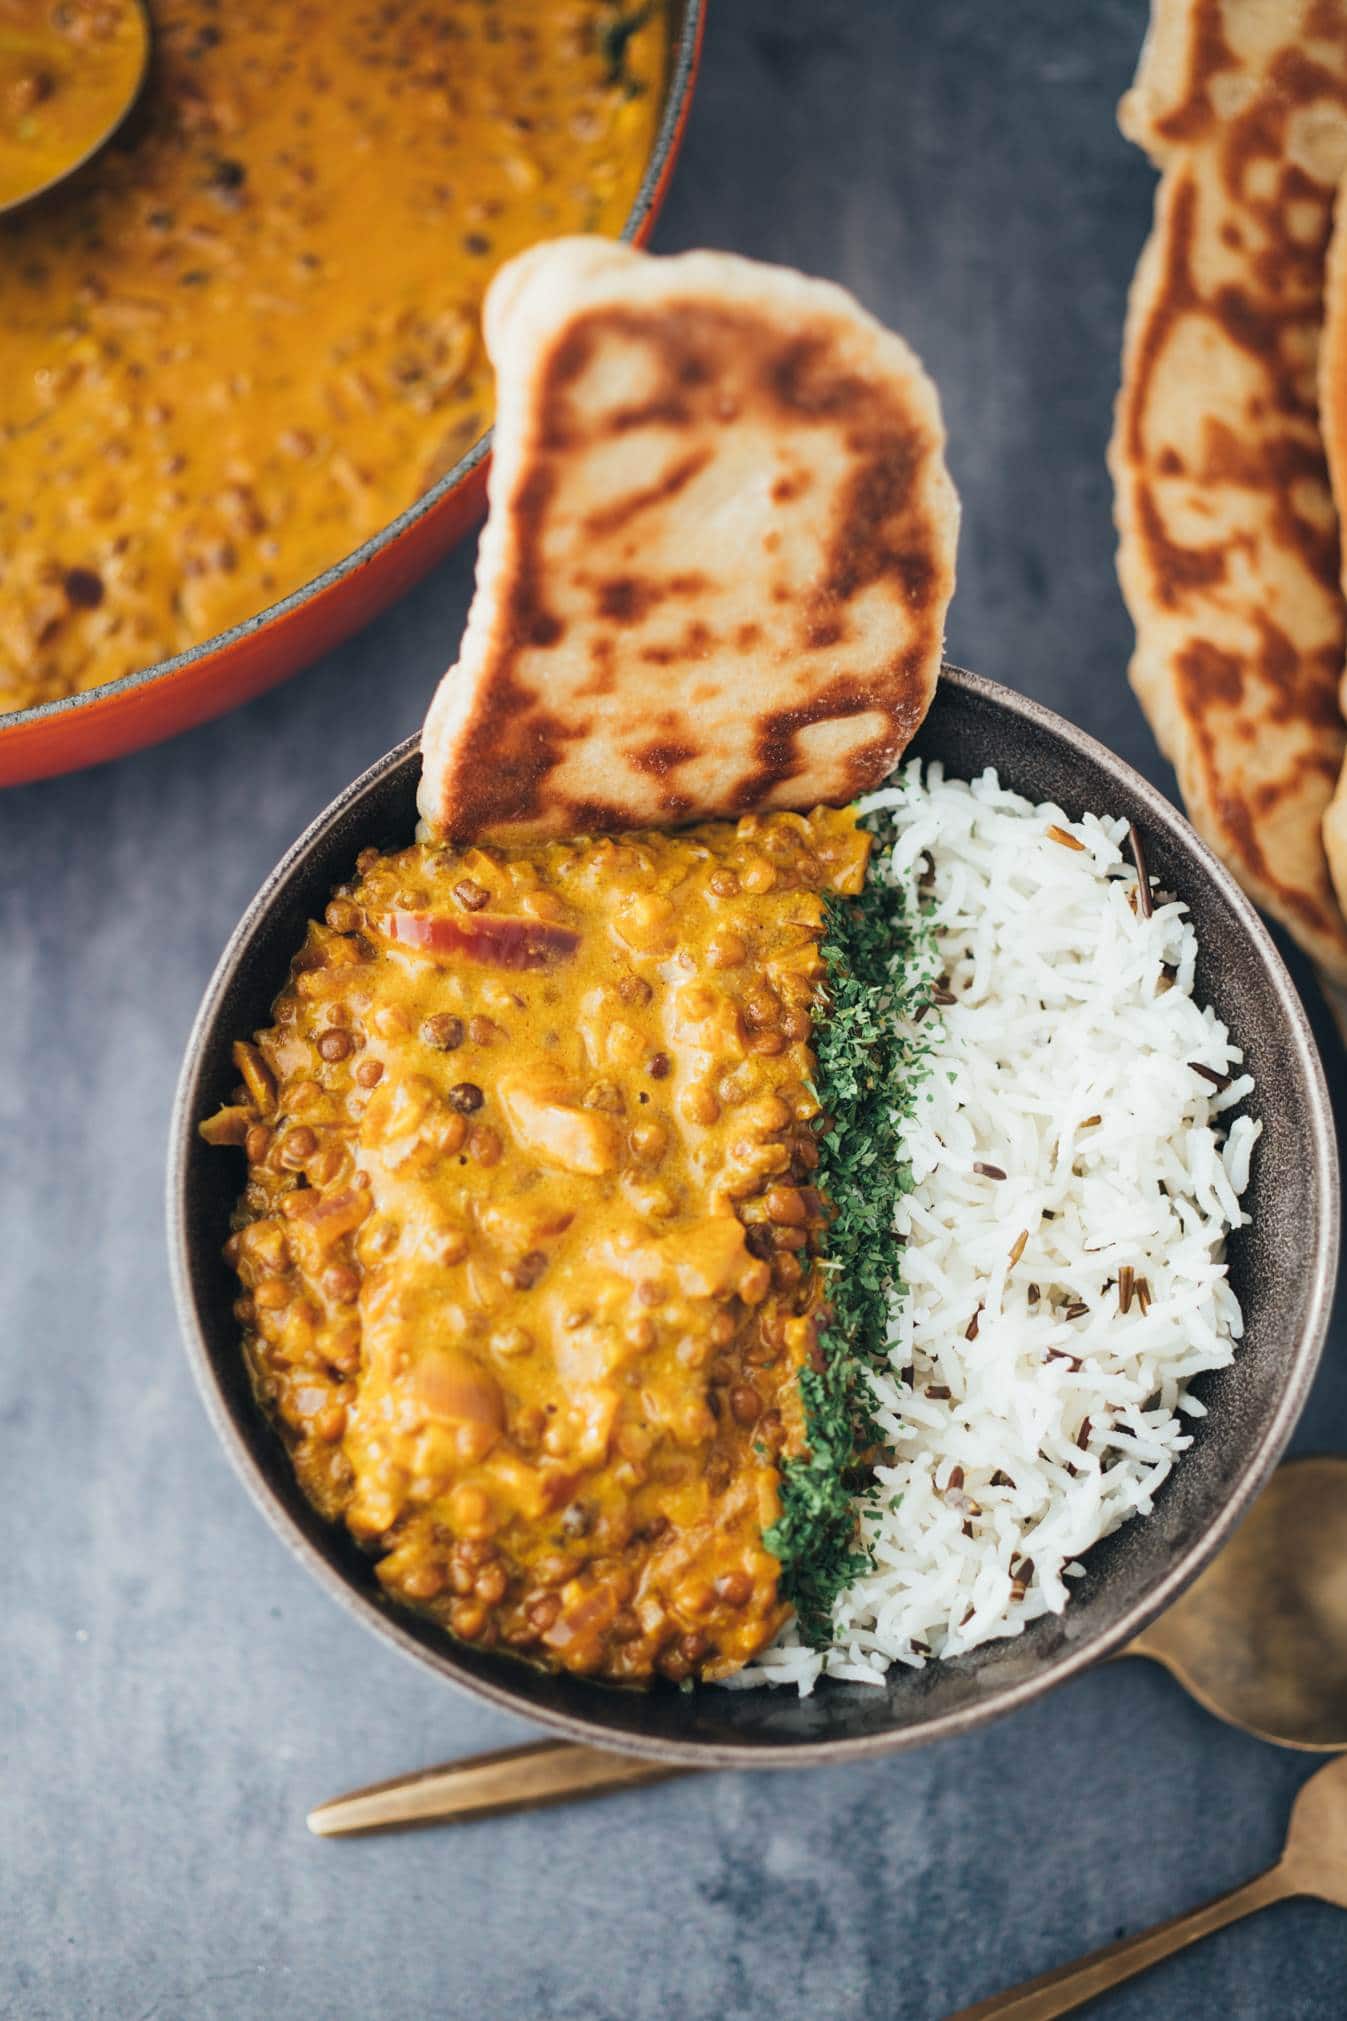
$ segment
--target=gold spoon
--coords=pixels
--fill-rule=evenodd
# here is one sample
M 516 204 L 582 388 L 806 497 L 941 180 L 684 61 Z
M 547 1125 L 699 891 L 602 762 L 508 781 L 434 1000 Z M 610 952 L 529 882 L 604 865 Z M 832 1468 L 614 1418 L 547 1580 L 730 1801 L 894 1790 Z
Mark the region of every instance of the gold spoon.
M 1347 1747 L 1347 1456 L 1295 1460 L 1278 1471 L 1228 1545 L 1181 1598 L 1122 1652 L 1158 1661 L 1206 1708 L 1231 1725 L 1278 1744 L 1317 1752 Z M 544 1742 L 433 1768 L 335 1798 L 309 1813 L 308 1828 L 318 1836 L 343 1836 L 414 1824 L 438 1823 L 592 1796 L 693 1771 L 571 1743 Z
M 1347 1749 L 1347 1456 L 1296 1459 L 1279 1469 L 1229 1543 L 1181 1598 L 1122 1653 L 1148 1657 L 1163 1665 L 1198 1702 L 1228 1724 L 1279 1745 L 1320 1753 Z
M 957 2012 L 947 2021 L 1052 2021 L 1211 1933 L 1263 1907 L 1300 1896 L 1311 1896 L 1347 1910 L 1347 1756 L 1340 1756 L 1313 1775 L 1302 1787 L 1293 1806 L 1282 1857 L 1271 1869 L 1214 1900 L 1137 1935 L 1104 1948 L 1083 1959 Z
M 0 219 L 48 193 L 88 163 L 121 128 L 138 99 L 148 74 L 152 34 L 145 0 L 12 0 L 0 14 Z

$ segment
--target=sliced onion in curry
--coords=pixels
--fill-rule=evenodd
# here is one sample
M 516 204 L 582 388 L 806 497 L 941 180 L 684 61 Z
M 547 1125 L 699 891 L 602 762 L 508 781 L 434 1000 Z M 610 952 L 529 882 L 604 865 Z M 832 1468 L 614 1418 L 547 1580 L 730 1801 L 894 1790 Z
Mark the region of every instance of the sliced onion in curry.
M 377 927 L 391 940 L 438 957 L 463 959 L 511 970 L 546 969 L 571 959 L 580 947 L 580 935 L 572 930 L 542 922 L 480 914 L 463 919 L 441 913 L 423 913 L 399 910 L 386 915 Z

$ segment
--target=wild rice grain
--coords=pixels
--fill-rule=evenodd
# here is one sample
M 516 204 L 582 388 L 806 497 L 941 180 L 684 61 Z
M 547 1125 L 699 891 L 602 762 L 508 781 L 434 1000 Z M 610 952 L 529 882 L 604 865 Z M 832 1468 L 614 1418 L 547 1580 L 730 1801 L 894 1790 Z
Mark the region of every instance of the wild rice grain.
M 1142 919 L 1151 919 L 1153 912 L 1152 898 L 1147 867 L 1141 836 L 1134 823 L 1129 823 L 1127 829 L 1128 843 L 1136 871 L 1136 885 L 1137 909 Z

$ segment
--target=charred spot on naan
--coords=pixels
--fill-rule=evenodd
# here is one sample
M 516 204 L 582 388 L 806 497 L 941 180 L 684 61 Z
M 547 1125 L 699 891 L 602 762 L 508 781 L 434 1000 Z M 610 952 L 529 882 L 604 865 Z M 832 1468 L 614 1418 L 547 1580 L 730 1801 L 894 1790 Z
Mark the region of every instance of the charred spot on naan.
M 859 463 L 829 524 L 827 573 L 810 592 L 802 627 L 805 645 L 830 646 L 846 636 L 841 608 L 862 589 L 890 574 L 914 601 L 927 594 L 938 567 L 932 530 L 913 500 L 915 478 L 930 445 L 929 426 L 911 413 L 897 390 L 828 365 L 828 333 L 794 335 L 782 340 L 753 317 L 690 302 L 654 316 L 631 310 L 597 309 L 556 348 L 547 385 L 545 450 L 557 456 L 592 446 L 596 432 L 622 434 L 639 425 L 685 430 L 709 415 L 721 424 L 737 420 L 751 401 L 777 408 L 789 423 L 842 422 Z M 656 391 L 638 407 L 618 407 L 595 432 L 568 408 L 566 394 L 592 363 L 605 340 L 614 335 L 645 350 L 655 365 Z M 586 516 L 587 531 L 608 536 L 630 527 L 642 512 L 675 496 L 708 465 L 709 452 L 695 451 L 676 460 L 658 480 Z M 600 587 L 603 615 L 633 623 L 664 599 L 693 595 L 707 586 L 705 575 L 693 572 L 662 583 L 620 576 Z M 773 498 L 781 504 L 804 495 L 810 474 L 802 469 L 773 482 Z M 526 505 L 535 541 L 545 496 Z M 743 390 L 730 397 L 723 390 L 728 366 Z
M 1333 492 L 1340 520 L 1347 511 L 1347 203 L 1344 198 L 1347 176 L 1337 194 L 1334 231 L 1327 262 L 1325 327 L 1320 363 L 1320 398 L 1321 420 Z M 1339 904 L 1347 911 L 1347 767 L 1345 763 L 1322 821 L 1324 845 Z M 1347 1034 L 1347 994 L 1340 990 L 1328 992 L 1340 1023 Z M 1347 708 L 1347 674 L 1340 686 L 1340 699 Z M 1344 559 L 1344 591 L 1347 595 L 1347 555 Z
M 1258 742 L 1255 727 L 1240 712 L 1245 690 L 1245 660 L 1202 640 L 1194 640 L 1174 659 L 1180 701 L 1192 740 L 1186 790 L 1211 802 L 1223 831 L 1233 842 L 1251 875 L 1277 894 L 1281 905 L 1305 931 L 1327 938 L 1342 930 L 1330 898 L 1279 878 L 1263 841 L 1285 818 L 1298 823 L 1298 810 L 1307 787 L 1335 783 L 1339 768 L 1332 755 L 1311 747 L 1296 751 L 1272 778 L 1246 778 L 1238 791 L 1229 790 L 1229 741 L 1251 748 Z

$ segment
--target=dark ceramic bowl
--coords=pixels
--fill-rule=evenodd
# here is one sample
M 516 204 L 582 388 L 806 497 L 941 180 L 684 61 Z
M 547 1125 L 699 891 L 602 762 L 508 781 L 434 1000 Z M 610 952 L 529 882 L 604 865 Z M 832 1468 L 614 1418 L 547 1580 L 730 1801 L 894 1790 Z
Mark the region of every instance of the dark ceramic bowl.
M 1247 1336 L 1233 1365 L 1196 1385 L 1210 1412 L 1149 1518 L 1132 1522 L 1094 1549 L 1065 1615 L 1041 1619 L 1023 1635 L 916 1673 L 895 1669 L 883 1689 L 824 1681 L 807 1700 L 787 1690 L 621 1692 L 470 1649 L 385 1600 L 368 1562 L 342 1530 L 326 1526 L 303 1499 L 283 1448 L 258 1412 L 248 1388 L 231 1308 L 236 1286 L 220 1255 L 240 1177 L 239 1161 L 204 1146 L 196 1130 L 234 1082 L 230 1042 L 264 1024 L 306 926 L 365 845 L 410 840 L 419 763 L 416 739 L 399 746 L 341 795 L 290 851 L 251 904 L 220 962 L 191 1035 L 171 1130 L 169 1235 L 177 1303 L 193 1366 L 214 1425 L 246 1486 L 276 1531 L 321 1583 L 368 1627 L 451 1682 L 574 1738 L 692 1764 L 777 1765 L 837 1759 L 917 1745 L 1017 1707 L 1120 1648 L 1174 1598 L 1226 1540 L 1282 1453 L 1308 1394 L 1329 1314 L 1339 1241 L 1339 1185 L 1329 1103 L 1320 1062 L 1298 996 L 1256 912 L 1173 807 L 1123 762 L 1049 710 L 978 677 L 949 668 L 913 749 L 966 778 L 995 763 L 1004 782 L 1034 799 L 1055 799 L 1074 817 L 1089 809 L 1129 816 L 1143 835 L 1152 874 L 1187 900 L 1199 931 L 1198 993 L 1226 1018 L 1258 1081 L 1255 1107 L 1265 1124 L 1246 1201 L 1254 1222 L 1230 1241 L 1230 1273 L 1246 1314 Z

